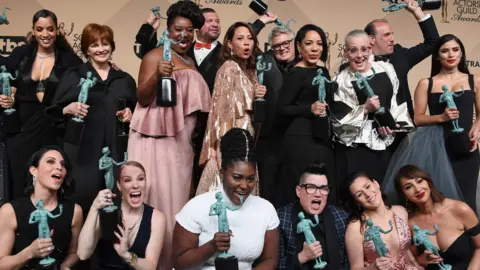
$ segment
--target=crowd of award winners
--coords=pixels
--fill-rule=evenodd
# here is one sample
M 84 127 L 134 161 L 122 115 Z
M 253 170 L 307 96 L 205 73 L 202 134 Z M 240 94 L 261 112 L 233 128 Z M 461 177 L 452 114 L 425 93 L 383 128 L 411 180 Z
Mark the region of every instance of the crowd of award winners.
M 344 36 L 344 64 L 337 70 L 327 70 L 332 37 L 316 24 L 296 25 L 296 33 L 272 12 L 266 12 L 253 22 L 235 22 L 225 30 L 220 27 L 221 14 L 210 8 L 200 8 L 193 0 L 173 2 L 164 15 L 154 8 L 136 35 L 142 59 L 137 80 L 114 63 L 115 47 L 132 45 L 115 43 L 113 28 L 91 22 L 83 29 L 80 48 L 86 61 L 80 59 L 65 39 L 54 13 L 44 9 L 34 13 L 31 32 L 25 45 L 15 48 L 9 57 L 0 59 L 2 86 L 0 101 L 2 112 L 1 176 L 8 188 L 0 212 L 0 269 L 37 269 L 55 260 L 58 269 L 215 269 L 218 255 L 232 255 L 239 269 L 457 269 L 480 270 L 480 227 L 475 205 L 480 160 L 478 148 L 480 121 L 473 116 L 480 113 L 480 77 L 469 73 L 463 42 L 453 34 L 439 35 L 433 16 L 423 11 L 416 0 L 408 0 L 397 16 L 408 16 L 417 23 L 424 38 L 410 49 L 395 43 L 394 30 L 386 19 L 375 19 Z M 420 70 L 423 77 L 411 92 L 408 83 L 408 71 L 431 55 L 431 70 Z M 117 208 L 117 226 L 111 237 L 106 237 L 103 219 L 112 208 Z M 262 52 L 257 35 L 267 24 L 273 24 L 268 39 L 269 49 Z

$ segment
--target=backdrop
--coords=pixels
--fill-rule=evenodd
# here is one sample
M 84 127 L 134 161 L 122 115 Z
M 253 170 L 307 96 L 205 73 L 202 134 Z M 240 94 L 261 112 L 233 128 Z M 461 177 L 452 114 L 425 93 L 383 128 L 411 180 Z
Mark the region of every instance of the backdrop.
M 113 62 L 137 79 L 140 60 L 136 55 L 138 48 L 134 43 L 136 33 L 148 15 L 151 7 L 160 6 L 162 15 L 165 15 L 167 8 L 174 0 L 46 0 L 1 0 L 0 8 L 7 7 L 11 9 L 5 11 L 10 25 L 0 25 L 0 54 L 6 56 L 17 46 L 24 42 L 24 35 L 31 29 L 33 13 L 43 8 L 52 10 L 57 14 L 60 26 L 65 32 L 69 40 L 80 56 L 79 46 L 80 35 L 84 26 L 91 22 L 109 25 L 114 31 L 117 48 L 113 55 Z M 405 10 L 386 14 L 381 9 L 388 4 L 379 0 L 288 0 L 284 1 L 270 0 L 268 3 L 270 11 L 277 13 L 283 21 L 293 18 L 298 22 L 291 24 L 291 28 L 296 31 L 303 25 L 309 23 L 317 24 L 328 33 L 330 57 L 326 64 L 332 72 L 337 69 L 342 60 L 344 37 L 349 31 L 358 28 L 362 29 L 371 20 L 377 18 L 385 18 L 389 20 L 394 30 L 396 42 L 408 47 L 419 43 L 422 39 L 421 32 L 413 16 Z M 480 26 L 480 0 L 442 0 L 447 3 L 442 10 L 430 12 L 434 17 L 440 34 L 455 33 L 464 43 L 471 72 L 480 74 L 480 35 L 478 30 Z M 194 0 L 203 7 L 209 7 L 217 10 L 221 20 L 222 34 L 219 40 L 223 41 L 223 33 L 234 21 L 247 21 L 252 22 L 258 17 L 248 6 L 251 0 Z M 430 73 L 430 63 L 429 59 L 419 64 L 410 72 L 409 79 L 410 86 L 413 92 L 418 81 L 423 77 L 428 77 Z M 259 38 L 261 43 L 267 42 L 267 35 L 274 25 L 269 25 L 260 34 Z M 167 24 L 163 20 L 159 30 L 163 30 Z

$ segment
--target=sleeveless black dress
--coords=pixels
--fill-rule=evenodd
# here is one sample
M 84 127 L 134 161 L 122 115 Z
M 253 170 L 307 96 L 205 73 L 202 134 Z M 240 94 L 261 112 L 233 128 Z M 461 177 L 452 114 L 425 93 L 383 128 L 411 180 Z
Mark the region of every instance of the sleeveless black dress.
M 132 269 L 117 253 L 113 247 L 112 243 L 104 239 L 100 239 L 97 246 L 97 249 L 99 261 L 99 265 L 97 266 L 97 270 L 103 270 Z M 151 221 L 153 212 L 153 208 L 151 206 L 144 204 L 144 210 L 143 215 L 137 235 L 133 244 L 129 251 L 134 253 L 140 258 L 145 258 L 146 249 L 150 239 L 151 229 Z
M 446 144 L 446 149 L 456 180 L 463 194 L 466 203 L 476 212 L 476 194 L 478 177 L 479 173 L 480 159 L 479 150 L 462 154 L 457 153 L 452 149 L 456 146 L 450 144 Z M 458 121 L 460 127 L 464 129 L 464 136 L 467 136 L 473 124 L 473 111 L 475 99 L 474 84 L 474 79 L 473 75 L 469 75 L 469 89 L 465 89 L 464 93 L 458 97 L 454 97 L 454 101 L 460 113 Z M 433 80 L 430 77 L 429 81 L 428 94 L 428 106 L 431 115 L 443 114 L 447 103 L 440 103 L 439 100 L 442 93 L 432 93 Z M 445 138 L 449 136 L 453 127 L 451 122 L 447 122 L 443 124 L 446 135 Z
M 72 234 L 71 230 L 74 213 L 75 205 L 73 202 L 60 198 L 58 204 L 63 204 L 63 211 L 61 215 L 54 219 L 48 218 L 48 224 L 50 229 L 54 231 L 52 238 L 54 250 L 49 256 L 55 259 L 59 266 L 62 263 L 68 254 Z M 29 197 L 23 197 L 10 202 L 14 210 L 17 223 L 17 229 L 15 233 L 15 242 L 11 254 L 17 254 L 27 247 L 38 238 L 38 223 L 33 224 L 29 224 L 30 214 L 37 209 Z M 42 259 L 31 259 L 21 270 L 28 270 L 35 269 L 38 263 Z M 54 216 L 58 214 L 60 210 L 59 210 L 58 206 L 51 212 Z

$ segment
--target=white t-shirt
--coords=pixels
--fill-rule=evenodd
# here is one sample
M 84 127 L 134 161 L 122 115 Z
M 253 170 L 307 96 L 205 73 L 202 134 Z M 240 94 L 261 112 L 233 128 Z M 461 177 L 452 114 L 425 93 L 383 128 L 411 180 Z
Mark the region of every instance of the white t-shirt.
M 247 198 L 241 208 L 235 211 L 226 210 L 230 228 L 234 236 L 230 238 L 230 248 L 229 253 L 238 258 L 240 270 L 248 270 L 252 269 L 252 264 L 261 254 L 263 250 L 265 234 L 267 230 L 272 230 L 278 227 L 279 221 L 276 211 L 271 203 L 264 199 L 250 194 Z M 188 231 L 195 234 L 199 234 L 199 247 L 213 239 L 214 234 L 218 232 L 218 216 L 209 216 L 210 206 L 216 202 L 215 195 L 217 191 L 212 191 L 198 196 L 190 200 L 176 216 L 176 221 L 184 228 Z M 217 254 L 214 254 L 204 265 L 196 269 L 209 270 L 215 270 L 214 261 Z M 224 191 L 222 190 L 224 202 L 231 203 Z

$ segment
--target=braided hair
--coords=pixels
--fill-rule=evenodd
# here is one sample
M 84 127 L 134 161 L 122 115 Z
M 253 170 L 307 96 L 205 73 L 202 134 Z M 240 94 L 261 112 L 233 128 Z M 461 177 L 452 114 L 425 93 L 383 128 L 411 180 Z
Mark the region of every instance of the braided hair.
M 238 161 L 251 162 L 256 163 L 256 152 L 254 148 L 254 140 L 251 134 L 247 130 L 239 128 L 232 128 L 221 138 L 220 147 L 222 163 L 221 166 L 225 170 L 227 166 L 231 165 Z
M 192 22 L 193 28 L 198 29 L 202 28 L 205 20 L 201 10 L 197 4 L 190 0 L 180 0 L 169 7 L 167 11 L 167 27 L 169 27 L 173 24 L 175 17 L 181 17 L 189 19 Z

